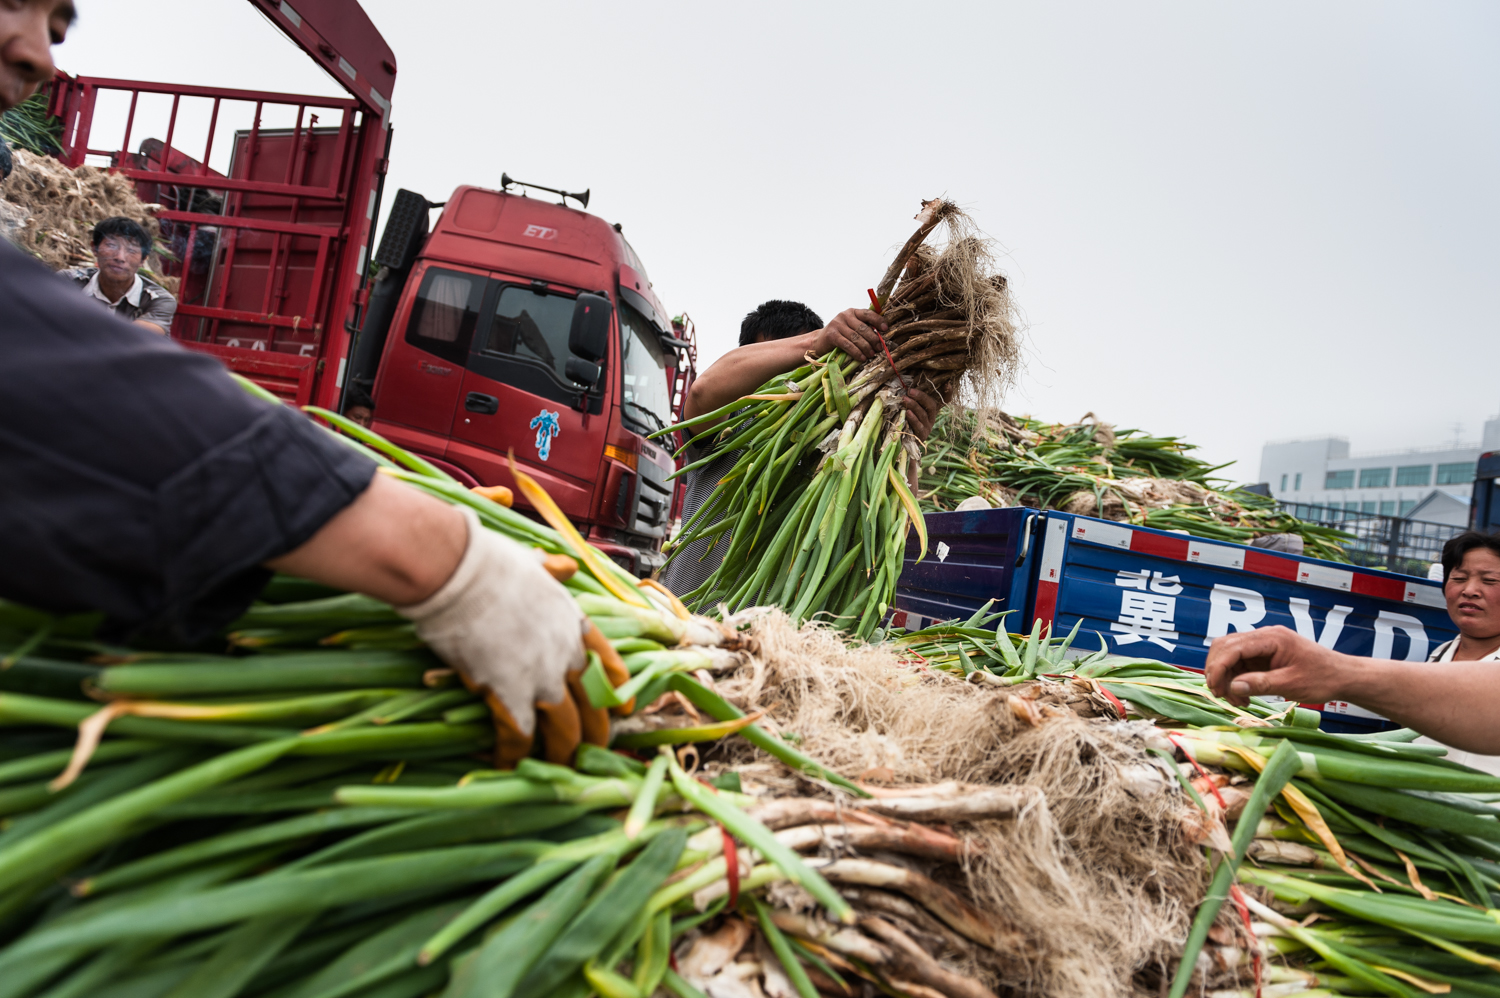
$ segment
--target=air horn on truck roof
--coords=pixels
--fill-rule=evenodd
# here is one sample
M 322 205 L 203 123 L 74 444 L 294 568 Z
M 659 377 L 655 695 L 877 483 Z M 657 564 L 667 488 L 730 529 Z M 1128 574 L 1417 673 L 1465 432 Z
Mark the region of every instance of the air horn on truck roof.
M 512 179 L 507 173 L 502 172 L 501 182 L 503 191 L 513 184 L 534 189 L 546 191 L 557 194 L 565 199 L 572 198 L 576 200 L 586 209 L 590 198 L 590 190 L 588 189 L 581 193 L 573 193 L 549 187 L 524 182 Z M 565 200 L 559 204 L 565 204 Z

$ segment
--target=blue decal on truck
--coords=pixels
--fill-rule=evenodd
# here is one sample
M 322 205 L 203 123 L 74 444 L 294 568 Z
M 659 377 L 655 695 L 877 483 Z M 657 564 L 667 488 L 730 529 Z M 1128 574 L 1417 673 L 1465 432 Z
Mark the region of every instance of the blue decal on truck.
M 539 414 L 530 421 L 529 427 L 537 431 L 535 443 L 540 460 L 545 461 L 549 459 L 552 438 L 560 434 L 559 412 L 550 412 L 544 408 Z

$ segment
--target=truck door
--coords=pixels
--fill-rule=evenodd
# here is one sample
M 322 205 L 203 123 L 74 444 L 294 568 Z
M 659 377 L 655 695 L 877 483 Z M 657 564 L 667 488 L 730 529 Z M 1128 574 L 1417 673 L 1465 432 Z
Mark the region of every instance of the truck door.
M 397 314 L 393 328 L 402 330 L 402 335 L 390 337 L 376 388 L 375 407 L 376 429 L 401 444 L 435 456 L 443 456 L 463 385 L 465 365 L 482 310 L 489 276 L 447 267 L 430 267 L 412 278 L 417 291 Z
M 576 296 L 544 283 L 498 279 L 474 340 L 463 376 L 462 397 L 452 421 L 449 457 L 488 484 L 510 484 L 507 455 L 513 452 L 517 463 L 543 483 L 568 516 L 578 519 L 589 519 L 594 482 L 600 469 L 605 425 L 601 412 L 604 375 L 587 394 L 565 376 L 565 365 L 570 356 L 568 340 Z

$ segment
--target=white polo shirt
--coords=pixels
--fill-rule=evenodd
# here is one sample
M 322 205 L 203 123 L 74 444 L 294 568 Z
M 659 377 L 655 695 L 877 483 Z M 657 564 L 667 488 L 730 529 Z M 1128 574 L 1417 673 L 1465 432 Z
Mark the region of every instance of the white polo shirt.
M 128 300 L 133 307 L 140 308 L 142 294 L 144 290 L 143 281 L 139 273 L 135 274 L 132 285 L 120 299 L 111 300 L 101 290 L 99 284 L 99 273 L 95 272 L 83 289 L 84 293 L 97 299 L 113 308 L 118 306 L 121 300 Z
M 1458 646 L 1458 639 L 1454 638 L 1437 647 L 1430 655 L 1428 661 L 1435 662 L 1452 662 Z M 1476 661 L 1485 661 L 1500 662 L 1500 648 Z
M 1483 755 L 1459 750 L 1450 747 L 1446 759 L 1500 776 L 1500 756 Z M 1458 639 L 1454 638 L 1435 649 L 1429 657 L 1428 662 L 1452 662 L 1458 646 Z M 1500 662 L 1500 649 L 1476 661 L 1491 662 Z M 1416 744 L 1437 745 L 1443 744 L 1425 736 L 1416 740 Z

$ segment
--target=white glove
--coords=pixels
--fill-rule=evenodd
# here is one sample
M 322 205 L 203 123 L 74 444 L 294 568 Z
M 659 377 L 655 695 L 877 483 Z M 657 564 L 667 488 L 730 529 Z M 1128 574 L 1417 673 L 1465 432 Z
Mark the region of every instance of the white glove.
M 536 729 L 536 704 L 559 704 L 569 696 L 568 673 L 584 669 L 585 653 L 581 638 L 589 623 L 562 585 L 555 581 L 542 566 L 542 552 L 527 548 L 483 527 L 472 510 L 462 509 L 469 528 L 465 553 L 452 576 L 436 593 L 421 603 L 395 609 L 416 624 L 416 632 L 446 664 L 458 670 L 471 690 L 487 694 L 499 728 L 507 721 L 528 745 Z M 500 717 L 497 707 L 502 705 L 509 718 Z

